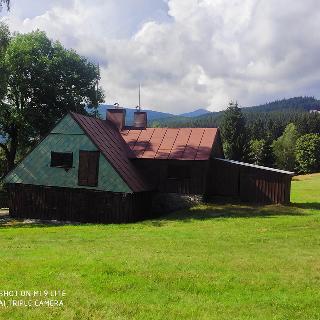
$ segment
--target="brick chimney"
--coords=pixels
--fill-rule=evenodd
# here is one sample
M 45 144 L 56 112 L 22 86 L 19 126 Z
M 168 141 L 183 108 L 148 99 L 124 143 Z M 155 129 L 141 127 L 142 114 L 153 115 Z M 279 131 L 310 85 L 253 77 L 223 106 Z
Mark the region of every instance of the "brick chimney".
M 114 108 L 112 109 L 107 109 L 106 118 L 108 120 L 114 123 L 119 130 L 122 130 L 125 126 L 125 122 L 126 110 L 121 108 Z
M 147 127 L 147 113 L 145 112 L 140 111 L 136 111 L 135 113 L 134 111 L 134 126 L 135 128 L 144 129 Z

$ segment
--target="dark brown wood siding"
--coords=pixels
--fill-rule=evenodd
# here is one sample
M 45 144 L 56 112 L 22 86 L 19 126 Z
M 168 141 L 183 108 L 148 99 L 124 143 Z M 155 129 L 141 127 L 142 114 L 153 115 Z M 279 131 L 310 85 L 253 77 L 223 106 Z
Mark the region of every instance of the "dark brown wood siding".
M 144 159 L 138 159 L 133 161 L 135 165 L 140 171 L 147 178 L 152 190 L 167 193 L 194 194 L 202 194 L 205 192 L 206 178 L 209 161 L 198 161 L 176 160 L 166 160 Z M 181 167 L 183 168 L 182 172 L 186 172 L 185 177 L 177 178 L 173 178 L 171 172 L 173 167 Z
M 258 203 L 277 203 L 286 204 L 290 203 L 291 176 L 287 174 L 259 168 L 244 166 L 215 159 L 210 160 L 210 166 L 208 172 L 208 176 L 206 190 L 206 195 L 213 196 L 220 196 L 237 197 L 242 201 Z
M 151 216 L 150 207 L 151 209 L 152 194 L 148 192 L 130 194 L 124 193 L 117 193 L 97 191 L 85 189 L 76 189 L 40 186 L 17 184 L 9 184 L 7 187 L 9 194 L 9 207 L 10 215 L 16 218 L 27 218 L 47 220 L 75 221 L 84 222 L 113 223 L 121 223 L 137 221 Z
M 206 194 L 213 195 L 224 196 L 224 195 L 233 197 L 239 195 L 239 167 L 230 164 L 225 162 L 212 160 L 211 159 L 208 172 L 207 181 Z
M 8 208 L 9 198 L 8 192 L 2 191 L 0 191 L 0 209 L 3 208 Z

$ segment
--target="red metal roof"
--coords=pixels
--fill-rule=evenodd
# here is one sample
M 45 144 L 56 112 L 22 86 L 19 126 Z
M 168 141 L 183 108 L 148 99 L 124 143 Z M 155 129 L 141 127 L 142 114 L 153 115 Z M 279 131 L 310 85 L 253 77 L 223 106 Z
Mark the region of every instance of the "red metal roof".
M 102 120 L 74 113 L 71 113 L 72 116 L 105 157 L 108 161 L 124 180 L 133 192 L 149 190 L 148 186 L 137 170 L 131 162 L 128 157 L 134 157 L 134 154 L 122 138 L 117 128 L 108 120 Z
M 147 128 L 143 130 L 129 129 L 121 131 L 121 135 L 133 153 L 128 154 L 130 158 L 168 159 L 185 160 L 206 160 L 210 158 L 212 147 L 216 138 L 218 130 L 217 128 L 179 128 L 175 129 L 163 128 Z

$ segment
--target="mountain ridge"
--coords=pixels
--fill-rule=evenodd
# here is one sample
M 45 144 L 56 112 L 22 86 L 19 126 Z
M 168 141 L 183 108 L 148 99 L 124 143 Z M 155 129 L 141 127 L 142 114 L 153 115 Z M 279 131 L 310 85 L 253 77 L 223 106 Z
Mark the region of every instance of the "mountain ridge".
M 273 101 L 258 105 L 249 107 L 241 107 L 241 110 L 245 113 L 255 113 L 284 112 L 288 111 L 307 112 L 311 110 L 320 110 L 320 100 L 315 99 L 314 97 L 295 97 Z M 187 122 L 221 117 L 224 111 L 215 112 L 211 112 L 203 108 L 199 108 L 195 110 L 177 115 L 169 113 L 157 111 L 150 109 L 142 109 L 148 113 L 148 120 L 149 124 L 156 125 L 166 123 L 171 123 L 176 122 L 187 123 Z M 132 124 L 135 110 L 135 108 L 129 108 L 125 107 L 126 111 L 126 123 Z M 106 110 L 115 106 L 104 104 L 99 106 L 99 113 L 104 119 Z
M 180 114 L 179 116 L 186 117 L 195 117 L 211 113 L 211 112 L 203 108 L 198 108 L 200 109 L 197 109 L 193 111 L 185 113 Z

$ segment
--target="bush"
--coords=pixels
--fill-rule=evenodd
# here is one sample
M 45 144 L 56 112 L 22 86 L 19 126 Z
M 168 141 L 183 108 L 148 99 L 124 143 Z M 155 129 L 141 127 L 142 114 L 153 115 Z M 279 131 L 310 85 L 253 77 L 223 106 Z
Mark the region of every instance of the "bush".
M 262 139 L 260 140 L 254 139 L 256 140 L 250 140 L 249 145 L 249 159 L 253 164 L 260 165 L 265 165 L 266 163 L 267 155 L 268 151 L 267 148 L 267 144 L 266 140 Z
M 315 172 L 320 170 L 320 134 L 307 134 L 302 136 L 297 140 L 296 149 L 296 155 L 297 171 L 304 173 L 308 173 Z
M 283 135 L 273 142 L 272 147 L 276 165 L 278 168 L 288 170 L 294 170 L 295 164 L 295 148 L 298 137 L 299 136 L 296 127 L 293 123 L 289 123 L 285 129 Z

